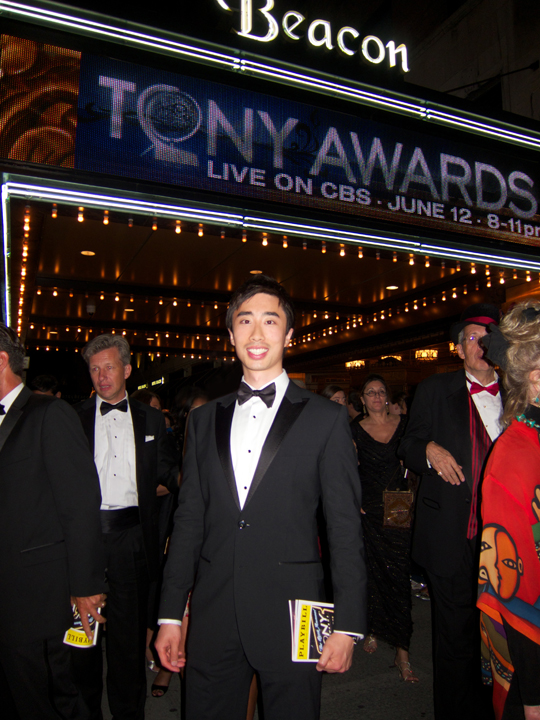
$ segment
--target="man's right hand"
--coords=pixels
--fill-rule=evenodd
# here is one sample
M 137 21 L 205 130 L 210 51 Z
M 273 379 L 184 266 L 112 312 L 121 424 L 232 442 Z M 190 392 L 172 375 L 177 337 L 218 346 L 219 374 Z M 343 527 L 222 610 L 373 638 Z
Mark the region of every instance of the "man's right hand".
M 81 617 L 81 622 L 84 630 L 89 640 L 93 637 L 88 618 L 88 615 L 92 616 L 96 621 L 97 623 L 102 624 L 106 622 L 106 620 L 98 611 L 98 609 L 102 609 L 106 603 L 106 594 L 100 594 L 98 595 L 83 597 L 72 597 L 71 601 L 77 608 Z
M 182 667 L 186 664 L 185 652 L 181 649 L 181 625 L 169 624 L 161 624 L 155 644 L 155 647 L 158 652 L 161 664 L 165 668 L 170 671 L 178 673 Z
M 445 482 L 448 482 L 454 485 L 459 485 L 466 480 L 462 472 L 462 467 L 456 461 L 450 452 L 432 440 L 427 444 L 426 451 L 426 456 L 431 466 Z

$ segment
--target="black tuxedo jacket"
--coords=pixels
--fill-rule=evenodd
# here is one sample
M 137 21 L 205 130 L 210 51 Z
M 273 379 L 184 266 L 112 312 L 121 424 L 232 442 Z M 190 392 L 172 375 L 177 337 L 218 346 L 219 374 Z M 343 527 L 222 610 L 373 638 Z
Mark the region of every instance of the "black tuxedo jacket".
M 135 441 L 136 463 L 136 478 L 140 519 L 150 580 L 156 579 L 159 567 L 158 520 L 158 509 L 156 491 L 157 485 L 161 484 L 173 491 L 178 487 L 178 463 L 172 452 L 167 439 L 165 423 L 161 412 L 130 397 L 129 402 Z M 76 406 L 84 431 L 88 439 L 93 455 L 95 447 L 95 426 L 96 398 L 92 397 Z
M 62 400 L 33 393 L 24 387 L 0 424 L 0 575 L 3 579 L 3 589 L 0 595 L 0 643 L 14 646 L 60 635 L 68 628 L 72 619 L 70 596 L 90 596 L 104 591 L 105 568 L 99 513 L 101 500 L 99 483 L 92 456 L 74 410 Z
M 465 552 L 467 529 L 472 497 L 473 480 L 472 473 L 472 450 L 470 433 L 468 393 L 464 369 L 454 373 L 436 374 L 421 382 L 415 395 L 405 435 L 398 450 L 406 466 L 422 476 L 418 492 L 412 552 L 414 560 L 431 572 L 442 577 L 449 577 L 456 572 Z M 426 447 L 429 441 L 435 441 L 451 453 L 462 469 L 466 481 L 458 486 L 446 482 L 440 478 L 435 470 L 429 469 L 426 458 Z
M 240 509 L 230 453 L 230 430 L 237 394 L 230 395 L 195 410 L 190 419 L 182 483 L 165 576 L 159 618 L 181 619 L 192 586 L 188 652 L 209 662 L 218 662 L 236 622 L 247 659 L 258 669 L 276 670 L 291 662 L 289 599 L 324 600 L 323 574 L 318 543 L 317 508 L 322 497 L 330 548 L 336 629 L 357 633 L 365 632 L 365 570 L 360 512 L 361 494 L 356 457 L 344 407 L 290 384 L 265 442 L 244 508 Z

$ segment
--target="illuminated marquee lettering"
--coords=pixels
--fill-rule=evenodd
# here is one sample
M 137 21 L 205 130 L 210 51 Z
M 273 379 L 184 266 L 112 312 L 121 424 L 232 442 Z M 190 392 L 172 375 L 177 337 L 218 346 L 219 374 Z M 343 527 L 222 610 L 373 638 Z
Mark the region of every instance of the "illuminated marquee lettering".
M 393 40 L 385 44 L 377 37 L 373 35 L 366 36 L 356 49 L 352 45 L 361 35 L 354 27 L 344 26 L 337 31 L 336 38 L 337 47 L 345 56 L 353 56 L 358 53 L 370 64 L 381 64 L 386 58 L 390 68 L 397 67 L 399 58 L 401 71 L 409 72 L 407 50 L 404 44 L 397 46 Z M 260 0 L 265 3 L 262 7 L 254 7 L 253 0 L 240 0 L 240 30 L 236 30 L 240 36 L 260 42 L 270 43 L 279 36 L 280 24 L 272 13 L 274 9 L 274 0 Z M 316 19 L 310 22 L 303 14 L 295 10 L 288 10 L 282 17 L 281 28 L 286 37 L 295 41 L 302 40 L 298 30 L 303 23 L 309 22 L 306 36 L 308 43 L 314 47 L 324 47 L 329 50 L 334 49 L 334 35 L 331 22 L 321 19 Z M 215 0 L 223 10 L 232 12 L 227 0 Z M 254 18 L 258 27 L 266 28 L 265 34 L 257 34 L 253 32 Z
M 440 152 L 427 137 L 423 143 L 420 136 L 399 139 L 390 135 L 368 135 L 362 120 L 340 115 L 340 124 L 317 125 L 317 137 L 306 132 L 309 128 L 300 105 L 294 104 L 290 116 L 283 108 L 275 116 L 267 102 L 260 109 L 254 99 L 250 104 L 223 102 L 210 95 L 202 99 L 193 87 L 188 94 L 180 84 L 159 83 L 138 87 L 135 83 L 112 76 L 98 75 L 97 84 L 107 92 L 109 109 L 108 135 L 116 143 L 124 142 L 123 118 L 135 114 L 141 130 L 151 144 L 139 153 L 144 158 L 151 148 L 154 161 L 170 170 L 174 167 L 205 168 L 205 177 L 213 182 L 256 188 L 272 188 L 288 195 L 307 196 L 354 205 L 383 206 L 390 212 L 444 219 L 455 216 L 455 222 L 470 223 L 474 211 L 477 226 L 482 220 L 477 211 L 488 213 L 489 228 L 496 229 L 496 223 L 528 238 L 535 228 L 521 230 L 517 220 L 500 221 L 494 213 L 511 212 L 520 220 L 533 219 L 539 210 L 534 178 L 521 171 L 489 163 L 484 160 Z M 444 207 L 447 202 L 463 204 L 460 209 Z M 344 125 L 347 117 L 352 126 Z

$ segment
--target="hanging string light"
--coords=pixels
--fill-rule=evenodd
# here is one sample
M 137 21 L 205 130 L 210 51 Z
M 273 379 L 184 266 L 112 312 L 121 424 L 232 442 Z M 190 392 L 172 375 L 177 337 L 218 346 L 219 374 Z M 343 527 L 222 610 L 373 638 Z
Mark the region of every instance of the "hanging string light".
M 84 207 L 80 206 L 78 209 L 77 221 L 81 223 L 84 221 Z
M 322 241 L 321 246 L 321 250 L 322 254 L 326 254 L 327 249 L 326 246 L 326 242 L 324 241 Z
M 203 223 L 199 223 L 198 226 L 198 237 L 203 237 L 204 234 L 204 230 Z
M 268 234 L 265 232 L 263 232 L 262 235 L 262 245 L 266 247 L 267 245 L 268 247 Z
M 363 248 L 360 246 L 358 246 L 358 258 L 361 259 L 363 258 Z
M 108 210 L 104 210 L 103 223 L 104 225 L 108 225 L 109 223 L 109 212 Z
M 58 211 L 57 204 L 55 203 L 52 204 L 51 217 L 54 219 L 56 219 L 58 215 Z
M 178 219 L 175 222 L 175 232 L 176 234 L 180 234 L 182 231 L 182 221 Z M 224 232 L 222 229 L 222 233 L 224 234 Z
M 343 257 L 344 257 L 346 253 L 345 252 L 345 246 L 344 244 L 340 244 L 340 256 Z
M 287 249 L 288 247 L 288 239 L 286 235 L 283 235 L 283 241 L 282 245 L 284 249 Z

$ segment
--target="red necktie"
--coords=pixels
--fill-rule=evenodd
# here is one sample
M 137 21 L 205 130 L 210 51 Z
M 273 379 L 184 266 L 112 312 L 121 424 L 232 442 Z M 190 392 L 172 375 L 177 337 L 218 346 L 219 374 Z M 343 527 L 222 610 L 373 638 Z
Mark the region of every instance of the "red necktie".
M 471 396 L 477 393 L 480 393 L 484 391 L 489 392 L 492 396 L 496 396 L 499 391 L 499 384 L 497 381 L 489 386 L 483 386 L 475 382 L 470 382 L 470 392 Z

